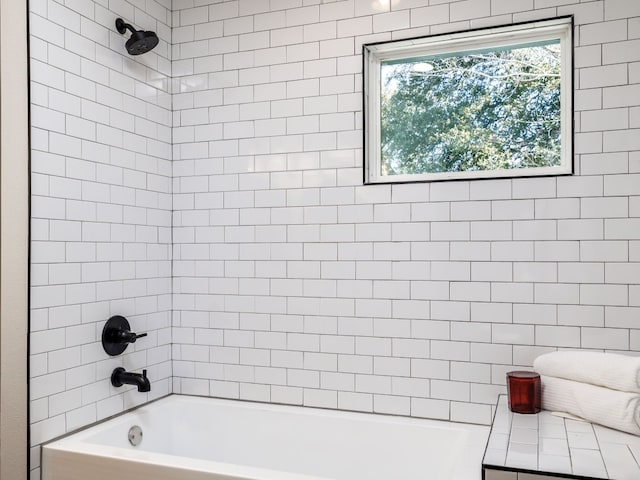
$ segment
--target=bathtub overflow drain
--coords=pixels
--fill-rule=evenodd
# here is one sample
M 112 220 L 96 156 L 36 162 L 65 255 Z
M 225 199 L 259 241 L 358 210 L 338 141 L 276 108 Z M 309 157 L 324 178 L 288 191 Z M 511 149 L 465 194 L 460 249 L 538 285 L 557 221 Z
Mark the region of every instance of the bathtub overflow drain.
M 128 439 L 131 445 L 136 446 L 140 445 L 143 435 L 142 429 L 139 426 L 135 425 L 130 428 L 128 434 Z

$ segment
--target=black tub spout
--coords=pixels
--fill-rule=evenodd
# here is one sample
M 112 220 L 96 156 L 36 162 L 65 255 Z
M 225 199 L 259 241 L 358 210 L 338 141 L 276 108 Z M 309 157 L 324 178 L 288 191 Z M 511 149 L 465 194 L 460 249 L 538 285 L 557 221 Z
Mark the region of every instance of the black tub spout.
M 151 388 L 149 380 L 147 377 L 147 370 L 145 369 L 142 374 L 139 374 L 125 371 L 123 367 L 118 367 L 112 372 L 111 381 L 112 385 L 119 388 L 125 384 L 132 385 L 136 385 L 139 392 L 149 392 Z

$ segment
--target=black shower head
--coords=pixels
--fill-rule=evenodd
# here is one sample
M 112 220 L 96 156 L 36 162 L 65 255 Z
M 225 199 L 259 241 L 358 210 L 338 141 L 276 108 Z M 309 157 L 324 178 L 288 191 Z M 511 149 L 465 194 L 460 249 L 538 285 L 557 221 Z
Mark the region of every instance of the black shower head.
M 116 29 L 120 34 L 124 34 L 128 28 L 132 33 L 131 38 L 126 43 L 126 49 L 130 55 L 138 55 L 143 54 L 151 50 L 157 46 L 159 42 L 159 39 L 155 32 L 150 31 L 136 30 L 129 24 L 125 23 L 123 19 L 119 18 L 116 21 Z

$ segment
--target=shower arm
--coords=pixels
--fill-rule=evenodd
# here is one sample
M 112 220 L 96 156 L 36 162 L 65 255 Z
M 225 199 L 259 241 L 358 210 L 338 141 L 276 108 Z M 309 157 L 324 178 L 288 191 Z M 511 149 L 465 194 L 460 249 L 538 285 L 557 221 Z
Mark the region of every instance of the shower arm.
M 118 18 L 116 21 L 116 27 L 117 31 L 121 34 L 125 34 L 127 29 L 128 29 L 134 34 L 137 32 L 135 28 L 131 25 L 130 24 L 125 22 L 122 18 Z

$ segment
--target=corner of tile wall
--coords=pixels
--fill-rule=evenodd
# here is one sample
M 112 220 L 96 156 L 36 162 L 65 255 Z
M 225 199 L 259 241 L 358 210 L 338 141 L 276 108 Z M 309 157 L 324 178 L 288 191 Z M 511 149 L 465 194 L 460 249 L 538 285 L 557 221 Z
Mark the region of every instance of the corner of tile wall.
M 32 478 L 39 478 L 40 443 L 171 392 L 171 239 L 172 185 L 171 0 L 162 0 L 141 2 L 77 0 L 30 0 L 31 152 L 32 163 L 30 388 L 31 444 Z M 135 331 L 149 333 L 119 357 L 110 358 L 103 350 L 100 341 L 104 322 L 114 314 L 126 315 Z M 114 23 L 118 16 L 139 27 L 157 32 L 161 41 L 154 51 L 142 57 L 130 57 L 123 48 L 127 38 L 115 32 Z M 132 370 L 148 369 L 153 389 L 147 395 L 128 388 L 116 389 L 109 384 L 110 373 L 117 365 Z

